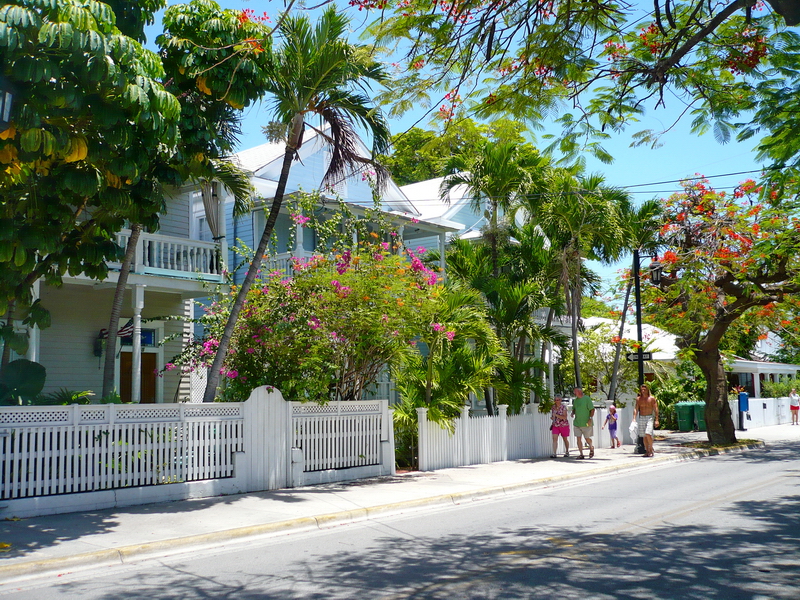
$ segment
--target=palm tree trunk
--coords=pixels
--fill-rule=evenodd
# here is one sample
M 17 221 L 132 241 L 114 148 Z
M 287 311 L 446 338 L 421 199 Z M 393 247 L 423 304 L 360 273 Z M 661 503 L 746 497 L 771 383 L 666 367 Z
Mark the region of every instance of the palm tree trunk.
M 621 341 L 616 344 L 614 364 L 612 372 L 612 376 L 609 388 L 608 397 L 609 401 L 614 402 L 618 383 L 619 366 L 621 353 L 622 342 Z M 619 337 L 622 338 L 624 334 L 625 318 L 627 311 L 633 283 L 628 281 L 620 322 Z
M 303 128 L 303 113 L 298 113 L 293 119 L 289 138 L 287 142 L 281 173 L 271 208 L 260 241 L 246 275 L 239 289 L 235 300 L 232 306 L 212 364 L 207 375 L 207 384 L 203 398 L 203 402 L 213 402 L 215 398 L 225 357 L 240 313 L 244 305 L 247 294 L 256 278 L 278 217 L 286 187 L 292 162 L 295 156 Z
M 573 361 L 575 376 L 575 387 L 583 388 L 580 369 L 579 345 L 578 336 L 578 326 L 581 315 L 581 299 L 582 291 L 580 285 L 580 270 L 576 277 L 576 281 L 571 291 L 572 299 L 571 297 L 572 319 L 571 327 L 572 339 Z
M 116 348 L 119 320 L 128 279 L 142 229 L 142 224 L 132 224 L 130 235 L 128 239 L 125 254 L 121 265 L 110 314 L 106 344 L 106 354 L 104 362 L 102 393 L 102 398 L 109 396 L 114 389 L 116 354 Z

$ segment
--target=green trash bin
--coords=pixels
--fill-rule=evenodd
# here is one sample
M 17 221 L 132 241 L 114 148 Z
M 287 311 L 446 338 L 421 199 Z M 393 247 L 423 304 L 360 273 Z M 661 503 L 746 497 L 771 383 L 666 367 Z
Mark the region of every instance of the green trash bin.
M 705 402 L 699 401 L 694 403 L 694 416 L 697 426 L 698 431 L 706 431 L 705 412 Z
M 679 431 L 684 432 L 692 431 L 694 427 L 694 402 L 685 402 L 677 402 L 674 406 L 677 418 Z

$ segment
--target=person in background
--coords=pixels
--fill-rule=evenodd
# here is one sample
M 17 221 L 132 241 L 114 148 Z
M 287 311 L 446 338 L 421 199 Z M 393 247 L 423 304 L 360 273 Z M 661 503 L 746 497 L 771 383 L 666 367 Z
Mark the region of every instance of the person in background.
M 797 392 L 795 388 L 792 388 L 789 395 L 790 403 L 791 416 L 792 420 L 791 425 L 798 425 L 798 413 L 800 413 L 800 396 Z
M 611 440 L 611 450 L 621 446 L 621 443 L 617 436 L 618 415 L 614 404 L 609 406 L 609 412 L 606 417 L 605 421 L 603 425 L 603 430 L 608 425 L 609 432 Z
M 643 437 L 645 449 L 645 457 L 654 457 L 653 436 L 655 427 L 659 425 L 657 402 L 647 385 L 642 385 L 639 394 L 636 399 L 634 410 L 634 417 L 637 421 L 639 435 Z
M 590 397 L 584 395 L 581 388 L 575 387 L 574 392 L 575 397 L 572 406 L 573 425 L 575 429 L 579 454 L 578 459 L 584 459 L 582 438 L 584 438 L 589 449 L 589 458 L 594 458 L 594 447 L 592 442 L 593 430 L 592 418 L 595 411 L 593 403 Z
M 554 405 L 551 411 L 551 427 L 553 448 L 551 458 L 556 458 L 557 454 L 558 437 L 561 436 L 564 442 L 565 450 L 564 457 L 569 457 L 569 422 L 567 416 L 567 409 L 563 402 L 562 394 L 556 394 L 554 397 Z

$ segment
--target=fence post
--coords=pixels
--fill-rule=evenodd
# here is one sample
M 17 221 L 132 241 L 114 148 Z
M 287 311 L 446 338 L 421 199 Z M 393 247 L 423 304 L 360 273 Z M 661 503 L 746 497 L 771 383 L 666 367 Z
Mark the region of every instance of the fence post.
M 428 470 L 429 462 L 428 451 L 429 453 L 427 434 L 427 415 L 428 409 L 423 407 L 416 408 L 418 419 L 418 467 L 420 471 L 424 471 Z
M 381 401 L 383 419 L 385 424 L 383 428 L 385 435 L 381 442 L 382 450 L 382 474 L 387 475 L 396 475 L 395 445 L 393 423 L 393 419 L 394 409 L 388 406 L 388 400 Z
M 508 406 L 502 404 L 497 405 L 498 417 L 498 428 L 497 428 L 499 447 L 498 446 L 499 454 L 499 461 L 506 461 L 508 458 L 508 441 L 507 430 L 508 426 L 507 419 L 507 412 Z
M 456 462 L 456 466 L 463 466 L 471 464 L 471 443 L 469 414 L 470 408 L 467 406 L 462 406 L 460 416 L 454 424 L 456 429 L 454 433 L 457 437 L 459 447 L 455 458 Z

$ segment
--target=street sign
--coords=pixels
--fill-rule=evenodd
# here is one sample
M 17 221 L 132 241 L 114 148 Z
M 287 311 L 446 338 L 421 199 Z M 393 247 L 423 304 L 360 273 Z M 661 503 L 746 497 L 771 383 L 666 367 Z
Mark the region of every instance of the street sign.
M 634 352 L 632 353 L 626 353 L 626 360 L 628 361 L 635 362 L 639 360 L 639 353 Z M 652 352 L 641 352 L 641 360 L 646 361 L 652 360 Z

